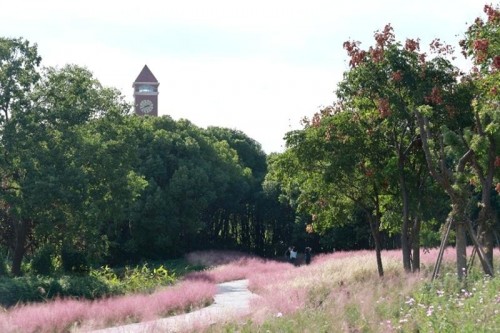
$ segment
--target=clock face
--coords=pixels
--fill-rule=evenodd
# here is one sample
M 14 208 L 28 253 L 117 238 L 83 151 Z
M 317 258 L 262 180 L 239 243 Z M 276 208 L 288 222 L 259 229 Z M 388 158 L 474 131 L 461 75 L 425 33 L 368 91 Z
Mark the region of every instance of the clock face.
M 147 99 L 143 100 L 142 100 L 139 105 L 139 109 L 144 113 L 146 114 L 151 112 L 153 109 L 153 103 L 151 100 Z

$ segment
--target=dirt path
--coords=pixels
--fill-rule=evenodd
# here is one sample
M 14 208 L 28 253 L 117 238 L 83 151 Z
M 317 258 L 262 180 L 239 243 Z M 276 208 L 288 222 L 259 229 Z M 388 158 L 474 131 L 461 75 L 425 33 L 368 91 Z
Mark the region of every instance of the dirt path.
M 222 322 L 226 319 L 229 319 L 245 315 L 249 313 L 249 303 L 251 298 L 256 296 L 248 290 L 248 280 L 239 280 L 218 284 L 218 292 L 215 296 L 215 300 L 213 304 L 205 308 L 189 313 L 147 322 L 133 324 L 115 327 L 95 331 L 92 333 L 141 333 L 146 332 L 150 333 L 169 332 L 180 332 L 194 330 L 201 327 L 205 327 L 213 323 Z

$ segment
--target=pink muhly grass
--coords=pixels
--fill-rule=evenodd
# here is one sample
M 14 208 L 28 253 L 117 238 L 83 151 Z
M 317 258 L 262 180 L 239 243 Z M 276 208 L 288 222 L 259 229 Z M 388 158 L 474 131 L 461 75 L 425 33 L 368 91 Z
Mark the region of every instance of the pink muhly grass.
M 78 322 L 85 318 L 85 309 L 88 305 L 88 301 L 80 301 L 68 299 L 61 299 L 48 303 L 42 304 L 22 305 L 0 315 L 0 320 L 7 327 L 1 332 L 35 332 L 64 331 L 68 329 L 73 323 Z
M 187 280 L 196 280 L 209 281 L 217 283 L 225 282 L 233 280 L 244 279 L 249 278 L 254 275 L 260 275 L 268 272 L 281 271 L 293 268 L 290 264 L 271 260 L 266 260 L 254 257 L 250 257 L 246 258 L 242 258 L 206 271 L 190 273 L 184 278 Z
M 367 256 L 367 258 L 375 260 L 375 250 L 359 250 L 357 251 L 339 251 L 331 253 L 321 254 L 313 257 L 313 264 L 318 264 L 326 261 L 343 259 L 344 258 L 349 258 L 363 256 Z M 420 258 L 421 264 L 428 265 L 435 265 L 439 252 L 439 248 L 421 248 L 420 253 Z M 402 249 L 394 249 L 392 250 L 382 250 L 382 256 L 383 260 L 394 260 L 402 262 Z M 450 246 L 445 248 L 443 255 L 443 262 L 456 262 L 456 249 Z M 467 255 L 470 256 L 474 247 L 469 246 L 467 249 Z M 500 249 L 496 249 L 493 251 L 499 255 L 500 253 Z
M 207 251 L 197 251 L 189 253 L 185 257 L 188 262 L 192 264 L 208 267 L 218 266 L 228 264 L 232 262 L 247 258 L 256 258 L 255 256 L 241 252 L 235 251 L 224 251 L 211 250 Z
M 216 285 L 205 282 L 196 281 L 192 282 L 183 282 L 173 287 L 166 288 L 150 295 L 142 294 L 109 298 L 93 301 L 81 301 L 66 299 L 62 299 L 42 304 L 23 305 L 4 313 L 0 314 L 0 327 L 2 332 L 44 332 L 67 331 L 74 325 L 80 325 L 93 328 L 106 326 L 111 324 L 151 320 L 176 311 L 183 311 L 188 309 L 192 306 L 202 306 L 211 301 L 216 293 Z
M 385 271 L 384 279 L 380 279 L 377 275 L 375 250 L 351 251 L 342 251 L 326 254 L 315 255 L 310 266 L 295 267 L 288 265 L 282 266 L 275 264 L 276 269 L 270 269 L 265 273 L 253 274 L 249 276 L 249 288 L 260 296 L 251 301 L 251 305 L 255 314 L 254 318 L 270 315 L 279 316 L 290 313 L 307 306 L 308 302 L 315 301 L 315 297 L 322 299 L 331 299 L 335 304 L 342 305 L 342 299 L 361 304 L 361 308 L 368 313 L 370 305 L 386 294 L 389 289 L 398 285 L 396 289 L 408 293 L 422 280 L 422 276 L 418 274 L 401 276 L 402 268 L 402 256 L 401 249 L 382 251 L 382 258 Z M 421 250 L 421 264 L 432 266 L 435 264 L 439 249 Z M 443 262 L 456 262 L 456 253 L 454 248 L 448 246 L 443 253 Z M 471 246 L 467 250 L 469 257 L 472 250 Z M 497 256 L 500 250 L 495 250 Z
M 290 314 L 304 308 L 305 303 L 307 299 L 307 295 L 308 291 L 304 289 L 290 288 L 280 288 L 262 297 L 255 298 L 251 300 L 251 307 L 257 311 L 255 312 L 265 312 L 275 314 Z
M 133 321 L 137 322 L 150 320 L 170 314 L 177 311 L 181 312 L 188 310 L 192 307 L 202 306 L 211 301 L 216 293 L 216 286 L 210 283 L 199 281 L 194 281 L 190 282 L 182 282 L 175 286 L 167 288 L 150 295 L 145 295 L 141 294 L 121 297 L 116 299 L 107 299 L 100 302 L 96 302 L 90 311 L 93 318 L 97 319 L 93 322 L 101 326 L 115 322 Z
M 338 251 L 330 253 L 319 254 L 315 256 L 313 256 L 312 264 L 320 264 L 326 261 L 344 259 L 348 258 L 352 258 L 354 256 L 373 256 L 373 257 L 375 261 L 375 251 L 373 250 L 358 250 L 354 251 Z

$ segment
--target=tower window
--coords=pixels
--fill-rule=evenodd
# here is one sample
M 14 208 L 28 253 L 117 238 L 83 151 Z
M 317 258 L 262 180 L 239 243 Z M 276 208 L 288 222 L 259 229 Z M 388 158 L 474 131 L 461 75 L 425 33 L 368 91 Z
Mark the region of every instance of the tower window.
M 149 85 L 140 85 L 138 88 L 138 92 L 155 92 L 155 90 L 153 86 Z

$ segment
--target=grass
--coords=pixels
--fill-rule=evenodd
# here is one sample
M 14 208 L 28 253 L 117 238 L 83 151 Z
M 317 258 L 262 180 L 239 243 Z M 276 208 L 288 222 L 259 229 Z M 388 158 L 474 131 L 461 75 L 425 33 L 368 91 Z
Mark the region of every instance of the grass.
M 383 251 L 384 278 L 378 277 L 374 253 L 370 251 L 340 252 L 315 256 L 311 265 L 296 267 L 286 263 L 263 259 L 235 252 L 194 252 L 187 257 L 190 264 L 211 268 L 203 271 L 186 273 L 182 281 L 172 286 L 162 288 L 151 294 L 136 294 L 90 301 L 79 301 L 72 299 L 61 299 L 41 304 L 20 305 L 0 313 L 0 332 L 62 332 L 94 329 L 127 323 L 145 321 L 186 311 L 210 304 L 216 291 L 216 283 L 243 278 L 249 278 L 249 288 L 259 296 L 251 303 L 252 315 L 244 320 L 216 324 L 206 328 L 206 332 L 418 332 L 493 332 L 500 324 L 500 278 L 483 277 L 476 267 L 464 281 L 459 281 L 454 273 L 454 253 L 452 248 L 445 253 L 441 278 L 431 283 L 429 278 L 437 255 L 437 249 L 422 254 L 422 271 L 418 274 L 407 274 L 402 271 L 399 251 Z M 494 255 L 498 258 L 500 251 L 496 251 Z
M 198 281 L 180 282 L 172 287 L 163 289 L 151 294 L 138 294 L 102 299 L 93 301 L 68 299 L 61 299 L 46 303 L 31 304 L 18 306 L 0 315 L 0 332 L 64 332 L 73 327 L 88 328 L 97 328 L 150 320 L 181 312 L 185 312 L 197 307 L 205 306 L 212 302 L 217 288 L 214 284 Z
M 445 264 L 440 278 L 431 283 L 430 278 L 437 253 L 437 249 L 422 254 L 422 271 L 418 274 L 405 274 L 401 267 L 400 251 L 384 251 L 383 256 L 385 274 L 384 278 L 378 278 L 374 253 L 369 251 L 341 252 L 316 257 L 312 265 L 259 274 L 250 275 L 250 288 L 261 296 L 252 303 L 252 315 L 246 321 L 212 326 L 206 332 L 393 332 L 497 332 L 500 324 L 500 272 L 497 268 L 497 278 L 483 277 L 477 266 L 464 281 L 459 281 L 455 273 L 454 250 L 449 248 L 444 255 Z M 494 252 L 497 259 L 500 254 L 498 250 Z

